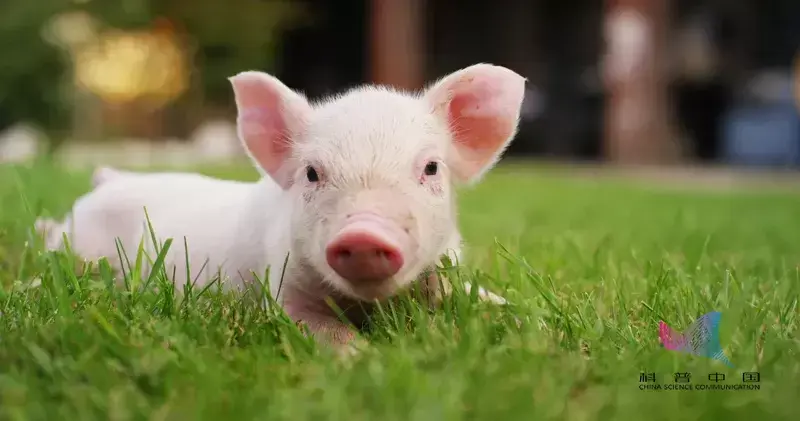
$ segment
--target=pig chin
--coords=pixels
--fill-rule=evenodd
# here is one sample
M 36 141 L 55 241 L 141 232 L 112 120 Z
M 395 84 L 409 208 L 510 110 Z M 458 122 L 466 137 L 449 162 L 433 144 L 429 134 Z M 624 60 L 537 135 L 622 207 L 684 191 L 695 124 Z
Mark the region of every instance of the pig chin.
M 325 247 L 326 262 L 331 274 L 329 281 L 341 287 L 344 293 L 363 300 L 382 299 L 394 294 L 405 283 L 402 276 L 413 259 L 412 247 L 414 242 L 409 233 L 392 220 L 372 212 L 362 212 L 349 215 L 331 237 Z
M 398 290 L 398 284 L 391 280 L 387 280 L 369 285 L 354 285 L 350 282 L 346 280 L 341 280 L 341 282 L 336 282 L 337 288 L 343 295 L 355 300 L 368 302 L 377 301 L 382 301 L 395 295 Z

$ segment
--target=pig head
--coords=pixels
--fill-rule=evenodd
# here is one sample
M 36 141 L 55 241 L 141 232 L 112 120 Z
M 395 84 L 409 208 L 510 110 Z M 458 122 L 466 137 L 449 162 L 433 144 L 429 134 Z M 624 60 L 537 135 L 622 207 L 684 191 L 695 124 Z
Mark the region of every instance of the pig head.
M 442 254 L 459 255 L 460 245 L 454 187 L 477 182 L 496 162 L 517 131 L 525 79 L 507 68 L 481 63 L 450 74 L 419 93 L 407 93 L 380 86 L 360 87 L 314 104 L 267 73 L 246 71 L 231 78 L 238 112 L 238 133 L 251 159 L 262 172 L 273 179 L 290 198 L 292 209 L 289 225 L 290 257 L 296 267 L 308 268 L 303 277 L 312 278 L 351 299 L 366 301 L 386 299 L 407 286 L 436 264 Z

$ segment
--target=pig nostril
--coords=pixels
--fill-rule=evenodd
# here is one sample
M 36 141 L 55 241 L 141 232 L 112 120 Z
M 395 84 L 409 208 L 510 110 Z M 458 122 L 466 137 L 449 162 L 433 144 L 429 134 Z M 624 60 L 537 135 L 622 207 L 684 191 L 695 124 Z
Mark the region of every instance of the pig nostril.
M 350 258 L 352 254 L 350 250 L 346 249 L 343 249 L 339 251 L 338 254 L 340 258 Z

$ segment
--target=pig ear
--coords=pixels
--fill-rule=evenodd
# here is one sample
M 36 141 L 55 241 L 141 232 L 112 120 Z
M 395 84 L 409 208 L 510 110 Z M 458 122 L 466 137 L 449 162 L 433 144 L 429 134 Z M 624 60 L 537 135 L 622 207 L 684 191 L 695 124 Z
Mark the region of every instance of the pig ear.
M 516 133 L 525 89 L 525 78 L 507 68 L 486 64 L 478 64 L 457 71 L 443 78 L 428 88 L 423 97 L 431 105 L 436 115 L 442 118 L 451 131 L 452 148 L 448 164 L 458 180 L 464 183 L 473 183 L 495 164 Z
M 250 158 L 267 174 L 286 190 L 290 186 L 293 169 L 291 165 L 292 140 L 307 124 L 312 108 L 304 97 L 290 89 L 276 78 L 268 74 L 254 71 L 246 71 L 229 78 L 233 88 L 237 110 L 237 128 L 239 136 Z

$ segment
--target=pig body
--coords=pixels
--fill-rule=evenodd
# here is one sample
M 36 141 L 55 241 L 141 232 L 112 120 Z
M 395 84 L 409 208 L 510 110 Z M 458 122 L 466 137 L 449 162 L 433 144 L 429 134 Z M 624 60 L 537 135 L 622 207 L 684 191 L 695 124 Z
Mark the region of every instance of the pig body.
M 267 73 L 245 72 L 230 78 L 237 102 L 239 136 L 262 177 L 257 183 L 247 183 L 219 180 L 195 174 L 175 173 L 141 174 L 101 167 L 93 176 L 94 190 L 79 199 L 64 222 L 38 221 L 40 228 L 67 235 L 75 252 L 90 260 L 105 256 L 119 267 L 115 238 L 119 238 L 130 258 L 143 240 L 154 257 L 144 217 L 145 208 L 158 240 L 174 238 L 166 263 L 168 274 L 175 268 L 176 281 L 206 283 L 219 273 L 225 286 L 243 286 L 269 269 L 269 290 L 292 318 L 306 325 L 314 335 L 337 344 L 348 344 L 354 337 L 325 301 L 328 296 L 344 309 L 388 299 L 415 283 L 429 290 L 439 284 L 432 271 L 443 253 L 460 262 L 461 252 L 454 187 L 475 182 L 493 166 L 516 132 L 525 80 L 508 69 L 481 63 L 451 74 L 417 95 L 374 86 L 360 87 L 314 105 Z M 480 289 L 480 296 L 501 303 L 505 300 Z M 190 273 L 186 273 L 184 237 L 188 246 Z
M 165 265 L 170 276 L 175 269 L 175 283 L 193 282 L 201 287 L 219 275 L 225 286 L 242 286 L 244 282 L 251 280 L 250 271 L 264 273 L 266 249 L 274 250 L 285 249 L 282 243 L 287 236 L 284 222 L 288 210 L 280 206 L 281 190 L 269 179 L 263 179 L 256 183 L 247 183 L 216 179 L 196 174 L 182 173 L 144 173 L 118 172 L 114 178 L 100 181 L 92 191 L 76 200 L 71 212 L 62 224 L 55 226 L 57 235 L 48 235 L 48 246 L 55 249 L 61 246 L 61 232 L 66 233 L 72 249 L 88 261 L 106 257 L 117 270 L 128 267 L 120 259 L 115 239 L 118 239 L 128 259 L 133 263 L 140 241 L 151 258 L 155 258 L 156 252 L 147 223 L 148 219 L 157 239 L 161 242 L 172 237 L 173 243 L 166 256 Z M 252 209 L 263 209 L 257 217 L 250 214 Z M 109 175 L 115 169 L 103 168 Z M 188 254 L 190 274 L 186 272 Z

